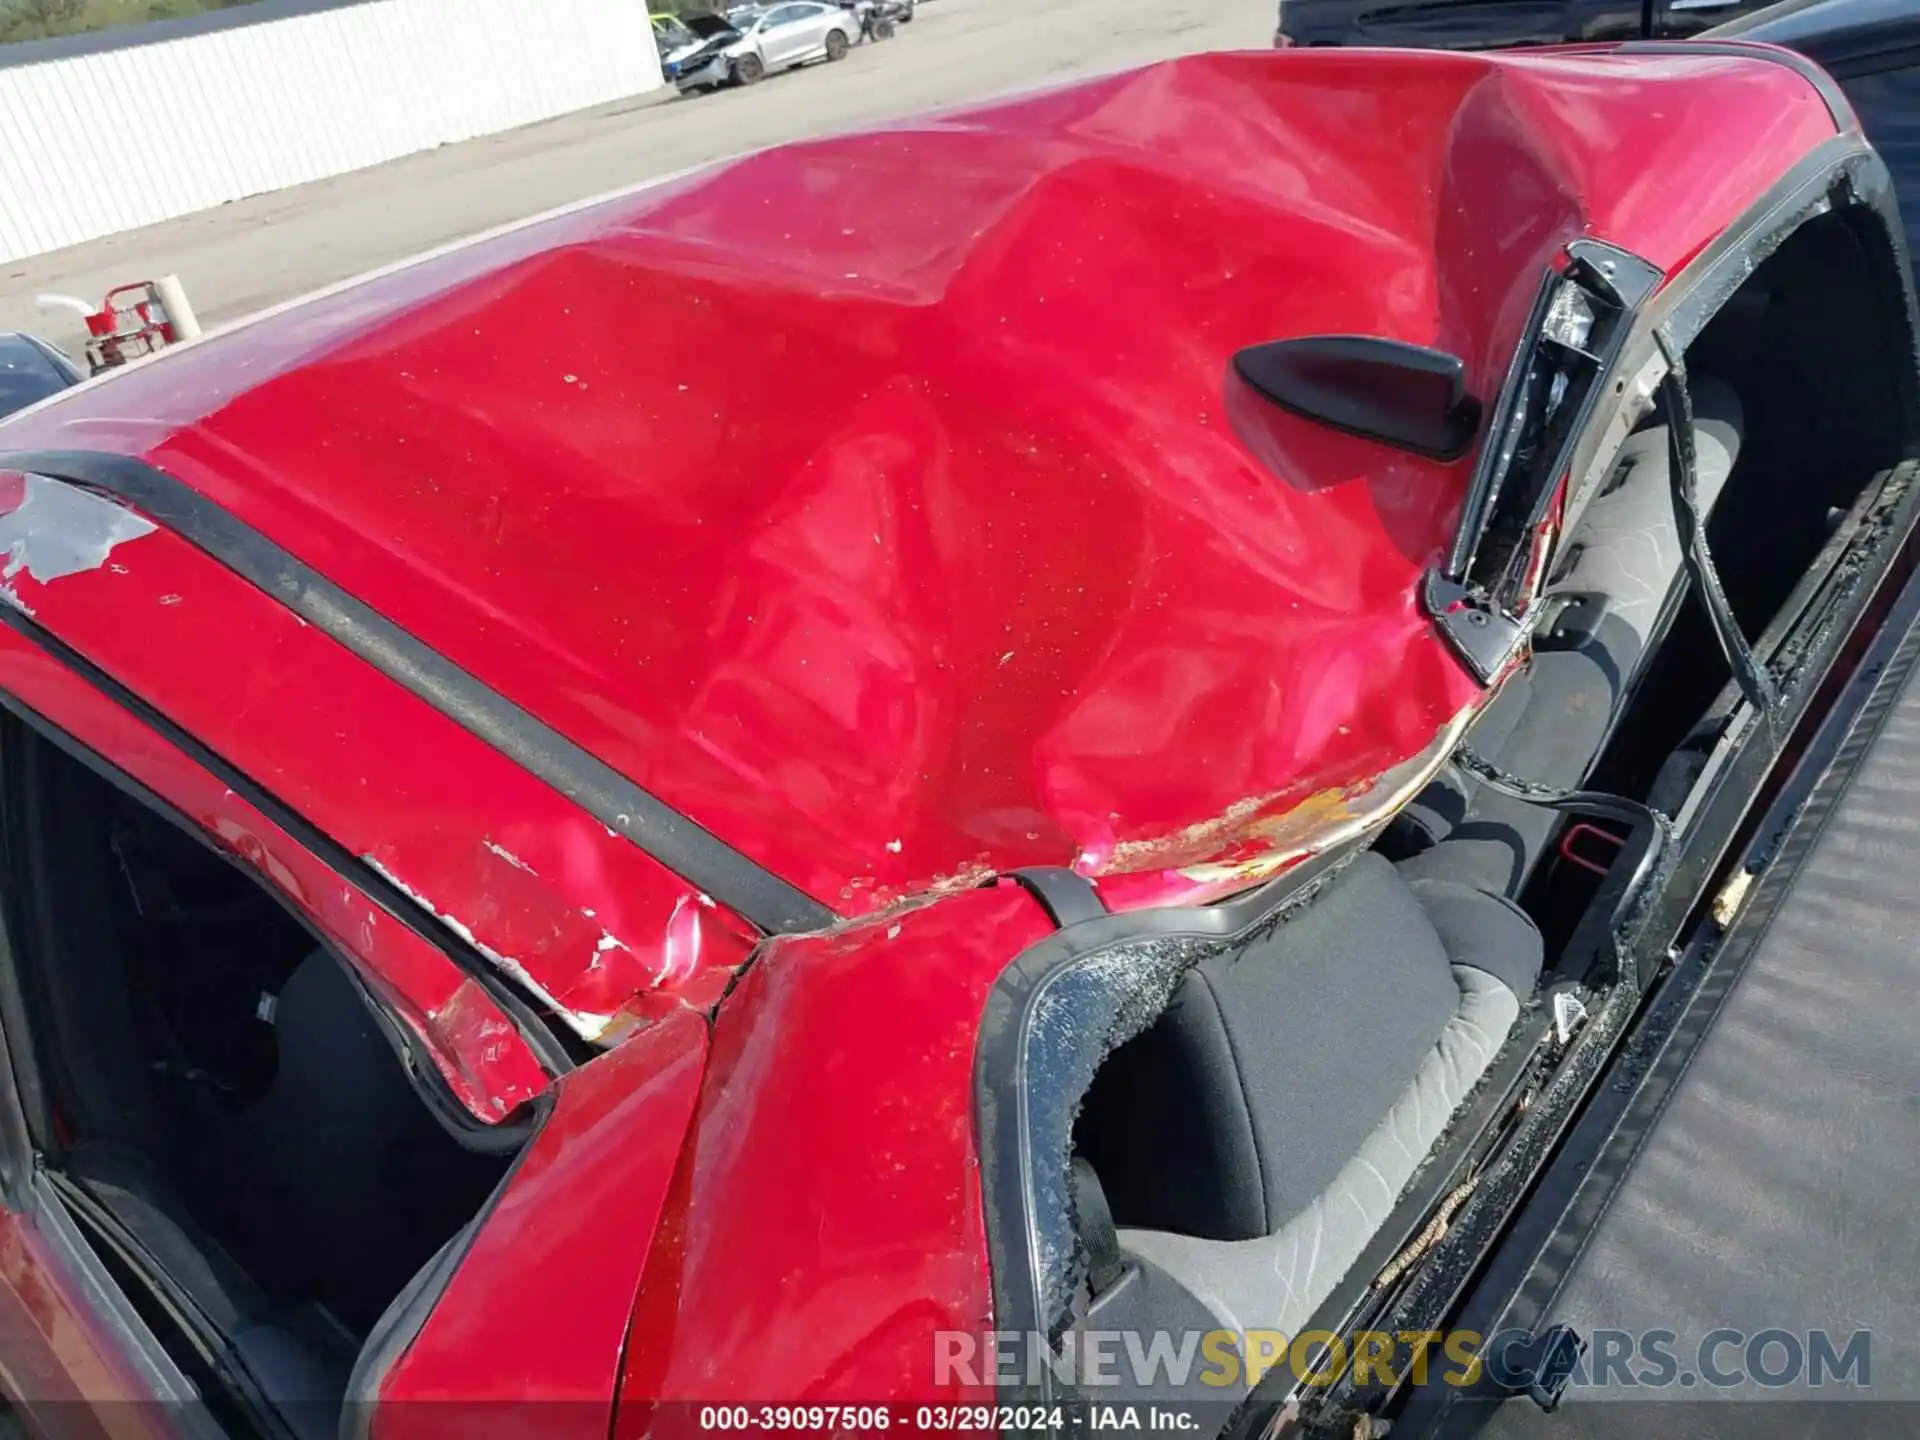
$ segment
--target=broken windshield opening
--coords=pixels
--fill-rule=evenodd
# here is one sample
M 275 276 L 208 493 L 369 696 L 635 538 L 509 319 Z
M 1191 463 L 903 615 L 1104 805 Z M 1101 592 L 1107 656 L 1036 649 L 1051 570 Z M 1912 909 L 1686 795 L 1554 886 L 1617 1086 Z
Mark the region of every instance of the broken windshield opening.
M 1526 607 L 1536 537 L 1603 386 L 1631 333 L 1637 309 L 1658 283 L 1661 273 L 1645 261 L 1599 241 L 1581 240 L 1567 246 L 1566 265 L 1546 275 L 1496 408 L 1445 570 L 1428 578 L 1429 605 L 1441 627 L 1484 676 L 1498 669 L 1519 633 L 1514 618 Z

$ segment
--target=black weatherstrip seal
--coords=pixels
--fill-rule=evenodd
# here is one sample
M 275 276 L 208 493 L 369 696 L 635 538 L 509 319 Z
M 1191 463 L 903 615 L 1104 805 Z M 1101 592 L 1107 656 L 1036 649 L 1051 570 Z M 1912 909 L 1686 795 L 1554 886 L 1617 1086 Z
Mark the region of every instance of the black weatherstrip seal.
M 0 708 L 39 738 L 121 794 L 138 803 L 261 889 L 345 973 L 400 1062 L 414 1078 L 421 1100 L 463 1147 L 485 1154 L 518 1148 L 531 1133 L 519 1118 L 476 1123 L 438 1070 L 356 968 L 339 954 L 339 949 L 279 887 L 263 882 L 254 867 L 215 843 L 209 833 L 164 798 L 9 693 L 0 690 Z M 545 1030 L 529 1032 L 529 1048 L 556 1075 L 571 1067 L 571 1060 Z M 505 992 L 503 1007 L 524 1032 L 540 1023 L 537 1016 L 514 992 Z M 266 815 L 273 812 L 233 781 L 220 770 L 203 762 L 204 767 Z M 50 1123 L 36 1117 L 37 1147 L 52 1153 L 62 1148 L 52 1138 Z M 20 1073 L 36 1064 L 30 1044 L 20 1047 L 29 1053 L 14 1058 L 16 1089 L 25 1088 Z M 0 997 L 0 1015 L 24 1013 L 17 1000 Z M 437 946 L 437 937 L 421 936 Z
M 100 492 L 126 504 L 195 546 L 270 596 L 700 889 L 768 934 L 792 934 L 827 928 L 838 919 L 828 908 L 751 860 L 340 587 L 178 479 L 138 459 L 96 452 L 59 450 L 0 455 L 0 466 Z
M 521 992 L 501 971 L 436 916 L 409 897 L 383 875 L 308 822 L 303 816 L 100 668 L 13 607 L 0 604 L 0 624 L 22 636 L 212 774 L 340 876 L 382 907 L 393 919 L 448 956 L 466 975 L 475 980 L 516 1024 L 543 1065 L 556 1077 L 574 1069 L 574 1060 L 557 1033 L 541 1019 L 545 1006 Z M 111 765 L 88 761 L 91 750 L 65 738 L 52 742 L 124 790 L 128 784 Z M 15 699 L 0 706 L 51 738 L 58 729 Z M 163 815 L 173 808 L 154 796 Z M 151 804 L 136 789 L 135 798 Z
M 1023 868 L 1012 872 L 1007 876 L 1027 891 L 1046 912 L 1057 929 L 1085 920 L 1098 918 L 1109 912 L 1090 880 L 1065 867 L 1038 866 Z
M 1758 821 L 1735 874 L 1746 874 L 1752 887 L 1723 937 L 1711 915 L 1701 918 L 1688 944 L 1626 1040 L 1594 1082 L 1586 1105 L 1446 1325 L 1490 1336 L 1506 1329 L 1533 1329 L 1551 1313 L 1601 1219 L 1607 1211 L 1778 911 L 1807 856 L 1821 837 L 1920 659 L 1920 578 L 1912 575 L 1900 584 L 1878 633 L 1795 763 L 1795 771 Z M 1489 1385 L 1452 1386 L 1415 1383 L 1394 1425 L 1395 1432 L 1421 1437 L 1477 1436 L 1505 1398 Z
M 1310 898 L 1341 869 L 1357 848 L 1351 842 L 1310 858 L 1291 871 L 1244 894 L 1211 906 L 1182 906 L 1114 914 L 1101 911 L 1064 924 L 1022 953 L 1001 973 L 989 993 L 977 1033 L 974 1069 L 974 1110 L 996 1331 L 1046 1334 L 1057 1317 L 1046 1313 L 1043 1242 L 1035 1227 L 1027 1054 L 1052 987 L 1124 946 L 1155 941 L 1230 944 L 1278 921 Z M 1038 1394 L 1019 1387 L 1001 1387 L 1001 1402 L 1054 1404 L 1050 1374 L 1040 1373 Z M 1099 1018 L 1081 1017 L 1087 1031 L 1104 1029 Z M 1031 891 L 1031 881 L 1015 876 Z

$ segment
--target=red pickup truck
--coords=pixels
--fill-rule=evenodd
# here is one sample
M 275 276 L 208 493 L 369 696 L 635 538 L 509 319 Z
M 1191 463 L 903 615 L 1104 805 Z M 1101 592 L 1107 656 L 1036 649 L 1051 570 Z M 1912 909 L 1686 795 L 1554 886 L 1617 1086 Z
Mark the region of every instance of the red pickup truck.
M 1782 50 L 1627 46 L 1500 56 L 1325 51 L 1205 56 L 748 158 L 548 216 L 319 295 L 88 383 L 0 423 L 0 819 L 6 944 L 0 955 L 0 1386 L 34 1426 L 372 1436 L 947 1428 L 1067 1431 L 1144 1397 L 1176 1404 L 1189 1434 L 1418 1421 L 1425 1374 L 1399 1358 L 1306 1379 L 1290 1338 L 1441 1332 L 1616 1069 L 1694 941 L 1740 916 L 1755 825 L 1908 601 L 1920 396 L 1906 250 L 1884 168 L 1827 78 Z M 1557 1401 L 1569 1340 L 1473 1378 Z M 1162 1339 L 1191 1372 L 1127 1362 Z

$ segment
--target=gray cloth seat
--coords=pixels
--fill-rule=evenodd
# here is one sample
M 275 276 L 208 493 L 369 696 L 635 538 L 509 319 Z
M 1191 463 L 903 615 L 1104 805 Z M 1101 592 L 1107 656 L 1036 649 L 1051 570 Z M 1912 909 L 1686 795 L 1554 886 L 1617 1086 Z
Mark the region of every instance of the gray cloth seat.
M 1170 1007 L 1147 1032 L 1115 1050 L 1089 1090 L 1075 1138 L 1100 1180 L 1128 1263 L 1145 1276 L 1113 1305 L 1094 1298 L 1097 1329 L 1165 1326 L 1170 1294 L 1184 1312 L 1226 1329 L 1276 1328 L 1293 1334 L 1358 1257 L 1457 1108 L 1487 1069 L 1536 984 L 1542 962 L 1542 940 L 1532 921 L 1506 898 L 1448 879 L 1409 880 L 1378 854 L 1363 854 L 1305 908 L 1268 935 L 1202 962 L 1183 977 Z M 1154 1315 L 1125 1313 L 1150 1303 Z
M 237 1117 L 234 1144 L 265 1192 L 277 1198 L 271 1213 L 236 1217 L 251 1228 L 254 1251 L 268 1258 L 289 1292 L 314 1297 L 357 1334 L 366 1334 L 394 1294 L 469 1217 L 499 1176 L 499 1160 L 460 1149 L 423 1105 L 404 1066 L 342 963 L 317 951 L 295 969 L 278 994 L 275 1016 L 278 1062 L 273 1082 L 261 1097 Z
M 371 1249 L 409 1220 L 404 1207 L 390 1204 L 369 1177 L 384 1146 L 402 1146 L 421 1107 L 340 961 L 317 951 L 296 968 L 278 994 L 275 1015 L 277 1073 L 266 1094 L 224 1128 L 206 1135 L 204 1158 L 219 1181 L 194 1192 L 226 1213 L 209 1217 L 275 1290 L 297 1295 L 352 1295 L 383 1282 L 328 1239 L 339 1224 L 361 1228 Z M 299 1440 L 336 1434 L 351 1361 L 332 1347 L 314 1343 L 295 1311 L 277 1302 L 194 1217 L 186 1197 L 143 1149 L 123 1142 L 97 1141 L 74 1148 L 64 1168 L 120 1222 L 222 1335 L 241 1366 Z
M 1667 425 L 1647 423 L 1628 437 L 1607 480 L 1569 536 L 1544 593 L 1531 659 L 1475 722 L 1466 739 L 1470 748 L 1508 773 L 1539 784 L 1570 789 L 1585 784 L 1635 679 L 1686 591 L 1684 555 L 1672 501 Z M 1396 819 L 1386 848 L 1407 862 L 1410 874 L 1449 878 L 1516 896 L 1551 844 L 1560 819 L 1555 812 L 1496 794 L 1451 766 Z M 1703 513 L 1710 512 L 1738 459 L 1743 420 L 1739 397 L 1724 383 L 1704 376 L 1690 386 L 1695 410 L 1696 492 Z
M 275 1022 L 278 1062 L 272 1084 L 236 1121 L 235 1143 L 276 1201 L 272 1215 L 257 1215 L 254 1248 L 269 1254 L 290 1290 L 323 1298 L 352 1327 L 363 1331 L 391 1295 L 383 1252 L 410 1220 L 406 1196 L 390 1193 L 391 1169 L 424 1113 L 398 1060 L 339 961 L 318 952 L 296 968 L 277 996 Z
M 1498 1052 L 1539 980 L 1543 945 L 1536 926 L 1512 901 L 1553 840 L 1557 813 L 1506 798 L 1451 770 L 1400 816 L 1380 853 L 1363 856 L 1307 908 L 1261 940 L 1203 961 L 1183 979 L 1165 1016 L 1109 1059 L 1089 1093 L 1077 1136 L 1110 1201 L 1125 1278 L 1087 1303 L 1089 1329 L 1215 1328 L 1299 1333 L 1358 1259 Z M 1531 660 L 1474 723 L 1469 745 L 1511 774 L 1570 789 L 1585 782 L 1637 677 L 1685 594 L 1684 561 L 1671 495 L 1667 427 L 1653 422 L 1634 433 L 1563 549 L 1547 587 Z M 1731 389 L 1705 378 L 1695 382 L 1697 495 L 1704 512 L 1717 500 L 1737 460 L 1742 415 Z
M 75 1148 L 67 1157 L 66 1171 L 119 1222 L 202 1314 L 225 1336 L 253 1382 L 300 1440 L 319 1440 L 336 1435 L 347 1368 L 297 1335 L 276 1305 L 193 1219 L 177 1190 L 143 1153 L 115 1142 L 95 1142 Z
M 147 1156 L 130 1146 L 104 1141 L 81 1145 L 68 1153 L 64 1170 L 109 1211 L 161 1266 L 210 1322 L 229 1334 L 273 1312 L 267 1296 L 192 1218 L 182 1195 Z

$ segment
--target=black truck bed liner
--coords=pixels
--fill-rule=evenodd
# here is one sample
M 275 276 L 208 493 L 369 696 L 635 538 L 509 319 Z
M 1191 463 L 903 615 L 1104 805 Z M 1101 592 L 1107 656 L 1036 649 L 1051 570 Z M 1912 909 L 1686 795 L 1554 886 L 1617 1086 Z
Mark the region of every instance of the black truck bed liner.
M 1729 1437 L 1920 1433 L 1920 670 L 1920 634 L 1909 633 L 1892 652 L 1833 761 L 1781 835 L 1742 912 L 1701 974 L 1622 1122 L 1580 1183 L 1566 1218 L 1502 1322 L 1535 1330 L 1567 1323 L 1590 1341 L 1582 1376 L 1551 1415 L 1525 1400 L 1456 1403 L 1440 1433 L 1532 1440 L 1548 1437 Z M 1788 1384 L 1712 1384 L 1695 1373 L 1701 1342 L 1716 1331 L 1826 1333 L 1837 1355 L 1857 1331 L 1869 1331 L 1870 1383 L 1811 1385 L 1804 1370 Z M 1598 1332 L 1674 1332 L 1675 1379 L 1661 1386 L 1633 1382 L 1657 1370 L 1640 1355 L 1606 1369 L 1599 1361 Z M 1744 1341 L 1713 1351 L 1721 1379 L 1748 1368 Z M 1788 1352 L 1773 1345 L 1764 1364 L 1784 1371 Z

